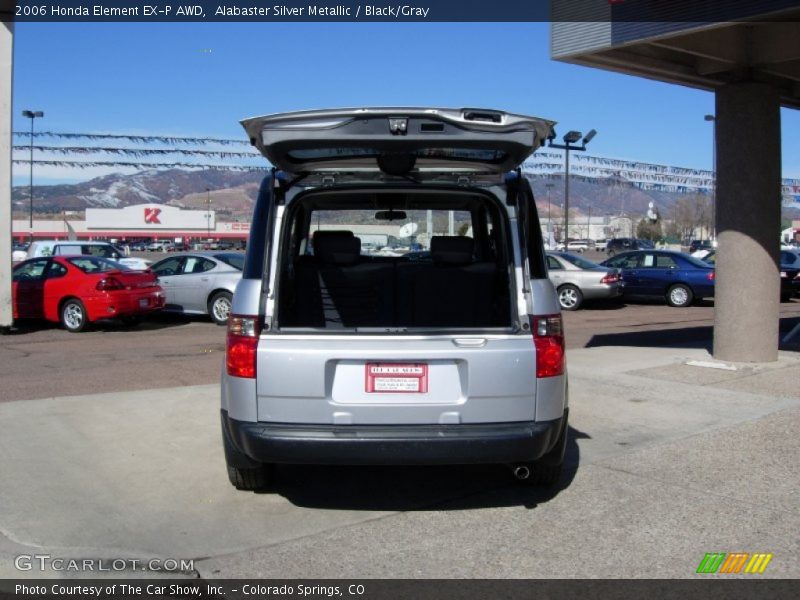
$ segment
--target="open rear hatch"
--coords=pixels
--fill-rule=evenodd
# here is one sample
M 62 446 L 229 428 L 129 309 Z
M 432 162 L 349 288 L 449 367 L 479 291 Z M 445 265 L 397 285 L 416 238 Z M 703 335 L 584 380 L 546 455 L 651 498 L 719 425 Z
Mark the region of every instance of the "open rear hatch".
M 392 175 L 404 175 L 416 169 L 457 170 L 492 172 L 506 172 L 517 167 L 552 135 L 554 122 L 539 118 L 481 109 L 381 108 L 360 108 L 294 112 L 246 119 L 242 123 L 252 143 L 275 166 L 286 171 L 297 173 L 321 170 L 347 170 L 378 169 Z

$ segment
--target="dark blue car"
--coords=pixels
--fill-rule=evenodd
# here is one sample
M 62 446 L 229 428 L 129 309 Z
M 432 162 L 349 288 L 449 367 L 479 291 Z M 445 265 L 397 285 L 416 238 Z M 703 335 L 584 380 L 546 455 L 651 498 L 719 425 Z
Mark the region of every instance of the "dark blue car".
M 694 299 L 714 297 L 714 267 L 684 253 L 660 250 L 640 250 L 620 254 L 601 263 L 604 266 L 621 269 L 624 297 L 653 297 L 664 298 L 671 307 L 688 307 Z

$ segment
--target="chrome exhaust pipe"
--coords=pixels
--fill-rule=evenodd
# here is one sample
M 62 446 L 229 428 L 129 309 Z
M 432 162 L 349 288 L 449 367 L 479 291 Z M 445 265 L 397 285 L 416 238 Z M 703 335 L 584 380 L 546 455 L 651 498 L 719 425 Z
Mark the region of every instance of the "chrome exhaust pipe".
M 512 472 L 515 478 L 519 480 L 525 480 L 529 478 L 531 473 L 529 467 L 522 465 L 518 465 L 512 468 Z

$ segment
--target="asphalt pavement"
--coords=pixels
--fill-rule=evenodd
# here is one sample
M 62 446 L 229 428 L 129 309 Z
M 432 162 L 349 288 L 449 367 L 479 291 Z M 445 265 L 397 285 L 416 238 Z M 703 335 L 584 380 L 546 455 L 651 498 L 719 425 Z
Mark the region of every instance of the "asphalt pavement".
M 574 349 L 568 351 L 571 410 L 568 467 L 559 485 L 549 490 L 526 488 L 511 481 L 508 470 L 500 466 L 413 468 L 286 466 L 278 469 L 276 487 L 269 493 L 236 492 L 228 483 L 220 444 L 217 385 L 186 386 L 0 403 L 0 578 L 74 576 L 72 572 L 15 569 L 16 556 L 46 554 L 60 559 L 193 559 L 182 577 L 381 578 L 617 578 L 692 578 L 706 552 L 768 552 L 774 555 L 762 577 L 796 578 L 800 573 L 800 522 L 798 488 L 800 477 L 800 352 L 782 352 L 778 362 L 765 365 L 719 365 L 701 348 L 647 348 L 616 345 Z M 152 572 L 130 569 L 113 575 L 148 576 Z

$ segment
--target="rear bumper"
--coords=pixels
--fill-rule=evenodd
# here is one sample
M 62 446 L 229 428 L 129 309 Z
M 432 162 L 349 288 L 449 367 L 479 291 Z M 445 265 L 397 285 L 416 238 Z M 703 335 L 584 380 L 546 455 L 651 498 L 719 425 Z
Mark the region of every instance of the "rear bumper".
M 581 289 L 585 300 L 611 299 L 619 297 L 622 295 L 622 285 L 618 284 L 604 284 L 592 286 L 588 286 Z
M 226 411 L 222 410 L 222 422 L 229 439 L 240 452 L 258 462 L 283 464 L 406 465 L 445 464 L 510 463 L 536 460 L 548 452 L 556 444 L 565 418 L 544 422 L 525 422 L 451 425 L 363 425 L 331 426 L 256 422 L 244 422 L 229 418 Z
M 163 291 L 150 288 L 137 291 L 127 291 L 122 293 L 112 292 L 85 299 L 85 303 L 91 321 L 128 315 L 143 314 L 163 309 L 165 296 Z

